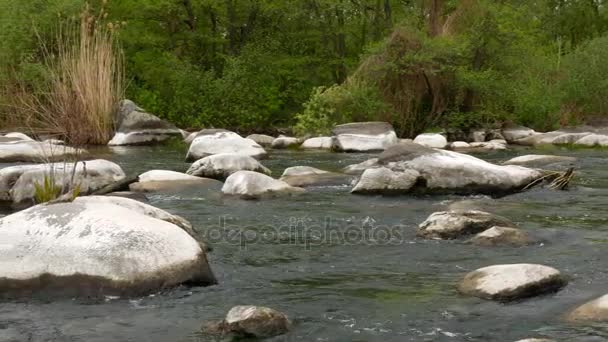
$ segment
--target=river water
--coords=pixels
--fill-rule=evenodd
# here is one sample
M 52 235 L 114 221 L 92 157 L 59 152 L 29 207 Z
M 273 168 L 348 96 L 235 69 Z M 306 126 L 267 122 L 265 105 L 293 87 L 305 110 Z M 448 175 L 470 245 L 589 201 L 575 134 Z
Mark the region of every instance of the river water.
M 556 149 L 545 151 L 517 149 L 477 155 L 487 160 L 498 162 L 516 155 L 535 153 L 571 155 L 579 158 L 577 176 L 570 191 L 537 190 L 496 199 L 481 196 L 399 197 L 362 196 L 350 195 L 348 187 L 308 188 L 308 192 L 292 197 L 255 201 L 226 198 L 216 193 L 187 192 L 149 195 L 151 204 L 187 218 L 211 244 L 210 262 L 220 285 L 203 288 L 179 288 L 141 298 L 108 298 L 102 302 L 82 299 L 36 300 L 0 303 L 0 341 L 208 341 L 196 332 L 203 321 L 222 318 L 232 306 L 242 304 L 264 305 L 286 312 L 295 324 L 290 334 L 271 339 L 275 341 L 511 341 L 526 337 L 548 337 L 563 341 L 604 341 L 608 339 L 608 325 L 587 326 L 566 324 L 561 318 L 564 313 L 587 300 L 608 293 L 608 196 L 608 161 L 605 150 L 574 150 Z M 455 287 L 466 272 L 488 265 L 519 262 L 540 263 L 555 267 L 570 277 L 570 283 L 560 292 L 513 303 L 503 304 L 458 295 Z M 509 218 L 543 242 L 527 247 L 477 247 L 458 241 L 428 241 L 415 238 L 416 226 L 430 214 L 450 207 L 477 207 Z M 97 156 L 116 161 L 131 175 L 153 169 L 186 170 L 185 146 L 156 146 L 96 151 Z M 333 171 L 370 158 L 370 154 L 337 154 L 321 152 L 275 151 L 263 162 L 277 178 L 287 166 L 305 165 Z

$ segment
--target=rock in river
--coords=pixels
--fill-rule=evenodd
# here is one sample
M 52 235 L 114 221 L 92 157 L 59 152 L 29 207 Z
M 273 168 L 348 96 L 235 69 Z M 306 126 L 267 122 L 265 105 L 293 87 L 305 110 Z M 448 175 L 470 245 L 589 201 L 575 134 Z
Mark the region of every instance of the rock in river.
M 419 225 L 417 235 L 425 238 L 444 239 L 453 239 L 473 234 L 477 234 L 495 226 L 508 227 L 514 227 L 514 224 L 509 220 L 503 217 L 477 210 L 455 210 L 449 211 L 436 212 L 430 215 L 424 222 Z
M 389 123 L 383 122 L 358 122 L 339 125 L 332 130 L 334 141 L 334 147 L 337 151 L 350 152 L 360 152 L 381 151 L 394 144 L 400 142 L 393 128 Z
M 274 137 L 268 135 L 262 134 L 252 134 L 246 137 L 246 138 L 252 140 L 260 145 L 264 147 L 270 147 L 275 139 Z
M 194 161 L 205 157 L 211 155 L 223 153 L 234 153 L 247 155 L 257 159 L 263 158 L 267 153 L 261 146 L 252 140 L 244 138 L 236 133 L 224 130 L 212 129 L 199 131 L 191 144 L 187 154 L 186 160 L 190 161 Z
M 469 241 L 470 242 L 476 245 L 483 246 L 498 246 L 502 245 L 515 246 L 524 246 L 532 243 L 532 240 L 528 234 L 524 231 L 516 228 L 495 226 L 478 234 Z
M 301 143 L 300 139 L 293 137 L 291 137 L 283 136 L 282 135 L 273 140 L 271 147 L 274 149 L 285 149 L 289 148 L 296 147 Z
M 192 176 L 184 173 L 166 170 L 151 170 L 139 175 L 138 182 L 130 184 L 130 189 L 133 191 L 152 192 L 159 191 L 179 191 L 185 189 L 197 188 L 208 189 L 221 189 L 222 183 L 214 179 L 204 178 Z
M 501 301 L 509 301 L 534 296 L 559 290 L 567 284 L 565 277 L 557 270 L 551 267 L 535 264 L 507 264 L 503 265 L 497 265 L 481 268 L 467 274 L 460 284 L 459 291 L 463 294 L 470 295 L 486 299 Z
M 270 308 L 257 306 L 234 306 L 228 313 L 225 319 L 222 321 L 203 325 L 202 329 L 204 333 L 216 335 L 232 335 L 235 337 L 269 338 L 287 333 L 290 329 L 291 323 L 286 314 Z
M 443 135 L 435 133 L 426 133 L 416 136 L 413 142 L 427 147 L 441 149 L 445 148 L 448 144 L 447 139 Z
M 108 144 L 112 146 L 129 145 L 143 145 L 160 142 L 168 139 L 172 137 L 182 137 L 182 131 L 174 125 L 151 114 L 145 112 L 131 101 L 125 99 L 121 104 L 121 109 L 119 113 L 118 123 L 119 123 L 117 132 Z
M 564 156 L 546 155 L 526 155 L 522 156 L 515 157 L 503 163 L 505 165 L 517 165 L 529 167 L 544 167 L 548 165 L 560 163 L 572 163 L 576 161 L 575 157 Z
M 235 172 L 245 170 L 259 172 L 267 175 L 271 175 L 271 171 L 265 167 L 258 161 L 250 156 L 234 153 L 223 153 L 213 155 L 200 159 L 192 164 L 186 173 L 189 175 L 200 177 L 205 177 L 223 180 Z
M 300 187 L 313 186 L 339 186 L 350 185 L 354 179 L 354 176 L 326 171 L 307 166 L 296 166 L 286 168 L 280 180 L 285 182 L 292 186 Z
M 57 163 L 13 166 L 0 169 L 0 200 L 13 202 L 14 204 L 22 206 L 33 205 L 36 191 L 35 184 L 44 184 L 45 178 L 53 180 L 56 186 L 63 188 L 73 184 L 78 185 L 80 195 L 87 195 L 108 185 L 126 178 L 123 170 L 115 163 L 105 160 L 90 160 L 75 163 Z
M 608 295 L 604 295 L 587 303 L 580 306 L 568 314 L 567 319 L 571 321 L 594 322 L 608 322 Z
M 68 296 L 138 295 L 184 283 L 207 285 L 216 283 L 205 254 L 198 242 L 180 227 L 159 217 L 160 208 L 151 212 L 141 209 L 144 204 L 128 199 L 109 197 L 102 199 L 92 197 L 78 199 L 71 203 L 59 203 L 51 205 L 38 205 L 0 219 L 0 295 L 5 296 L 22 296 L 49 291 Z M 126 200 L 132 202 L 132 206 L 124 205 Z M 171 214 L 162 214 L 167 218 Z
M 302 192 L 303 188 L 294 187 L 283 181 L 274 179 L 271 177 L 257 172 L 249 171 L 238 171 L 227 178 L 222 189 L 222 193 L 229 195 L 234 195 L 239 196 L 244 199 L 258 199 L 262 197 L 270 197 L 300 192 Z
M 333 138 L 331 137 L 314 137 L 306 140 L 302 143 L 301 148 L 306 149 L 332 149 L 333 145 Z
M 394 194 L 398 194 L 409 191 L 416 183 L 421 175 L 416 170 L 407 170 L 395 172 L 385 167 L 381 167 L 379 168 L 371 168 L 364 171 L 359 180 L 351 191 L 352 193 L 365 194 L 383 194 L 387 195 Z
M 479 193 L 493 195 L 502 195 L 519 191 L 533 181 L 542 176 L 540 171 L 517 166 L 503 166 L 492 164 L 472 156 L 451 151 L 433 149 L 412 143 L 401 143 L 390 147 L 380 154 L 376 163 L 364 166 L 370 169 L 375 164 L 386 167 L 394 172 L 404 172 L 409 169 L 420 173 L 418 181 L 412 184 L 410 189 L 402 189 L 402 193 L 418 192 L 433 193 L 453 193 L 466 194 Z

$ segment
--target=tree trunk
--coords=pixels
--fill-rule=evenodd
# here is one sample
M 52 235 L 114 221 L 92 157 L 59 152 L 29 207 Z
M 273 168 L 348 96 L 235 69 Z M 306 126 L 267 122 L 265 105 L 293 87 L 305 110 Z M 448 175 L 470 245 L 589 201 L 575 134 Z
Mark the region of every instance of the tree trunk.
M 442 22 L 443 4 L 443 0 L 428 0 L 429 2 L 428 8 L 429 26 L 429 33 L 431 37 L 435 37 L 442 34 Z
M 192 32 L 196 30 L 197 22 L 196 16 L 195 16 L 192 5 L 191 0 L 182 0 L 183 5 L 186 11 L 188 19 L 187 18 L 186 23 Z

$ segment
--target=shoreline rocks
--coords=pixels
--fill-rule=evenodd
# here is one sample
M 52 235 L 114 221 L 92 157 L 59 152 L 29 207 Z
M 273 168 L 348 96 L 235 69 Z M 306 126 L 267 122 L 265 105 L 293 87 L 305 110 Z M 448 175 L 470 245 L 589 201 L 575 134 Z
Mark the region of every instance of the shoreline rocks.
M 41 142 L 29 140 L 14 140 L 16 141 L 4 142 L 0 142 L 0 163 L 21 162 L 43 163 L 48 162 L 60 161 L 70 157 L 76 157 L 85 154 L 85 150 L 75 148 L 56 144 L 52 142 Z M 13 139 L 17 138 L 9 138 Z
M 153 115 L 146 112 L 130 100 L 122 100 L 117 122 L 118 128 L 114 136 L 107 144 L 111 146 L 138 145 L 146 145 L 161 142 L 174 137 L 183 137 L 182 131 L 174 125 Z
M 509 301 L 526 298 L 557 291 L 567 284 L 566 278 L 557 270 L 551 267 L 535 264 L 506 264 L 504 265 L 497 265 L 481 268 L 467 274 L 459 285 L 458 289 L 460 293 L 485 299 L 500 301 Z

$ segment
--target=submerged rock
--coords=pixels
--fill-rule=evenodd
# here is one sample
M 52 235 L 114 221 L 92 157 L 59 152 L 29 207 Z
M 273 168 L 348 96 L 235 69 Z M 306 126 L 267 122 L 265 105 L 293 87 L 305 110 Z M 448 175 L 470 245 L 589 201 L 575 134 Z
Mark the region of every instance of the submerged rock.
M 126 100 L 121 103 L 121 108 L 119 112 L 119 119 L 118 130 L 108 144 L 110 146 L 133 145 L 143 145 L 160 142 L 168 139 L 172 137 L 182 137 L 182 131 L 174 125 L 151 114 L 145 112 L 131 101 Z
M 186 173 L 189 175 L 200 177 L 205 177 L 223 180 L 235 172 L 245 170 L 259 172 L 267 175 L 271 175 L 271 171 L 265 167 L 257 160 L 247 155 L 231 153 L 223 153 L 213 155 L 200 159 L 192 164 Z
M 505 165 L 517 165 L 529 167 L 542 167 L 553 164 L 560 163 L 572 163 L 578 160 L 574 157 L 563 156 L 547 155 L 525 155 L 523 156 L 515 157 L 503 163 Z
M 526 232 L 516 228 L 495 226 L 478 234 L 469 241 L 472 243 L 481 246 L 498 246 L 502 245 L 517 246 L 524 246 L 532 243 L 532 240 Z
M 339 125 L 335 127 L 332 131 L 334 142 L 334 150 L 345 152 L 360 152 L 381 151 L 394 144 L 400 142 L 393 128 L 389 123 L 383 122 L 358 122 Z
M 408 192 L 411 188 L 415 186 L 420 176 L 418 172 L 414 170 L 408 170 L 396 172 L 384 167 L 372 168 L 365 170 L 351 192 L 359 194 L 383 194 L 387 195 Z
M 271 147 L 274 149 L 283 149 L 290 148 L 298 146 L 301 142 L 300 139 L 293 137 L 280 136 L 273 140 Z
M 507 227 L 514 227 L 515 225 L 509 220 L 503 217 L 477 210 L 456 210 L 448 211 L 436 212 L 430 215 L 424 222 L 419 225 L 417 235 L 424 238 L 445 239 L 453 239 L 462 237 L 468 235 L 480 233 L 494 226 Z
M 505 265 L 497 265 L 481 268 L 466 275 L 460 284 L 459 291 L 463 294 L 470 295 L 486 299 L 501 301 L 509 301 L 557 291 L 568 283 L 558 270 L 548 266 L 533 264 L 507 264 Z
M 263 158 L 267 153 L 261 146 L 252 140 L 244 138 L 233 132 L 222 130 L 205 130 L 198 132 L 191 144 L 186 157 L 186 161 L 194 161 L 210 155 L 225 153 L 241 154 L 250 156 L 257 159 Z
M 493 195 L 502 195 L 519 191 L 542 175 L 540 171 L 517 166 L 503 166 L 492 164 L 472 156 L 451 151 L 432 149 L 418 144 L 408 143 L 403 143 L 392 146 L 380 154 L 377 163 L 395 172 L 403 172 L 407 170 L 413 170 L 421 174 L 417 186 L 402 192 L 450 193 L 469 194 L 477 193 Z
M 65 188 L 78 186 L 80 196 L 90 194 L 108 185 L 126 178 L 123 170 L 115 163 L 105 160 L 90 160 L 73 163 L 57 163 L 13 166 L 0 169 L 0 200 L 9 201 L 16 205 L 24 206 L 33 205 L 36 192 L 35 184 L 44 185 L 45 179 L 52 180 L 56 187 Z
M 264 147 L 270 147 L 275 139 L 274 137 L 268 135 L 260 134 L 252 134 L 246 137 L 246 138 L 252 140 L 258 144 Z
M 50 205 L 39 205 L 0 219 L 0 240 L 4 245 L 0 258 L 0 296 L 26 296 L 42 292 L 51 292 L 69 296 L 139 295 L 185 283 L 207 285 L 216 283 L 205 254 L 198 243 L 182 228 L 159 217 L 172 217 L 159 209 L 147 210 L 151 207 L 128 198 L 104 197 L 77 198 L 73 203 L 61 203 Z
M 571 321 L 592 322 L 608 322 L 608 295 L 604 295 L 585 304 L 580 306 L 568 314 L 567 319 Z
M 197 177 L 174 171 L 164 170 L 151 170 L 139 175 L 138 182 L 130 184 L 130 189 L 133 191 L 152 192 L 157 191 L 178 191 L 182 189 L 200 188 L 211 189 L 215 188 L 218 189 L 223 185 L 219 181 L 212 179 Z
M 234 306 L 228 313 L 226 317 L 223 321 L 204 324 L 202 328 L 203 333 L 215 335 L 231 335 L 235 337 L 242 337 L 267 338 L 281 335 L 287 333 L 290 329 L 291 323 L 286 314 L 270 308 L 257 306 Z
M 298 187 L 315 186 L 337 186 L 350 185 L 355 178 L 352 176 L 338 173 L 330 172 L 306 166 L 296 166 L 286 168 L 280 180 L 285 182 L 292 186 Z
M 222 188 L 222 192 L 227 195 L 234 195 L 239 196 L 244 199 L 258 199 L 264 197 L 270 197 L 295 193 L 304 191 L 303 189 L 292 186 L 283 181 L 274 179 L 266 175 L 257 172 L 249 171 L 238 171 L 229 176 L 226 180 Z
M 15 140 L 17 141 L 5 142 L 0 142 L 0 162 L 4 163 L 15 162 L 31 162 L 40 163 L 64 160 L 70 157 L 75 157 L 86 153 L 86 151 L 67 146 L 59 145 L 49 142 L 43 142 L 24 140 Z M 17 138 L 9 138 L 13 139 Z
M 301 148 L 306 149 L 332 149 L 333 145 L 333 138 L 331 137 L 313 137 L 315 138 L 310 138 L 306 140 L 302 143 Z
M 428 147 L 441 149 L 445 148 L 448 144 L 447 139 L 443 135 L 434 133 L 425 133 L 417 136 L 412 142 Z
M 555 340 L 542 338 L 527 338 L 525 339 L 524 339 L 516 341 L 517 342 L 556 342 Z

